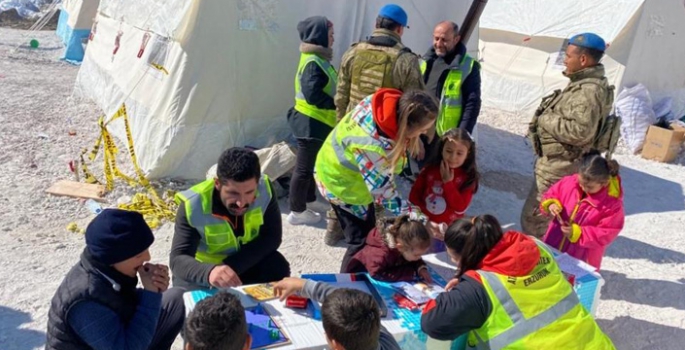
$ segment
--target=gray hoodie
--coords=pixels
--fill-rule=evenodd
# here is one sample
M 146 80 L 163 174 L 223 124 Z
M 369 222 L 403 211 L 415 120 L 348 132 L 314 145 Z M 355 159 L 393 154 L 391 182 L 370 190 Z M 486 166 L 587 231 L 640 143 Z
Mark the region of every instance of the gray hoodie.
M 328 38 L 328 19 L 323 16 L 312 16 L 298 23 L 297 28 L 300 38 L 302 42 L 325 47 L 329 47 Z

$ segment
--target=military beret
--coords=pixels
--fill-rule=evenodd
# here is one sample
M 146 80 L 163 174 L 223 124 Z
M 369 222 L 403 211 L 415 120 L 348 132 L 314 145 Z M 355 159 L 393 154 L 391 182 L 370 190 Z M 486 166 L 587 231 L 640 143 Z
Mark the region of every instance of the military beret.
M 599 36 L 593 33 L 583 33 L 574 36 L 570 38 L 569 44 L 590 49 L 597 50 L 603 52 L 606 50 L 606 44 L 604 40 Z

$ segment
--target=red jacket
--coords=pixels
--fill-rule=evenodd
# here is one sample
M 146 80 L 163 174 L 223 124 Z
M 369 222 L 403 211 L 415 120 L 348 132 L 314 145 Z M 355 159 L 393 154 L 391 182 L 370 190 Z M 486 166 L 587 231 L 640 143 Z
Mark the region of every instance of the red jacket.
M 444 223 L 448 225 L 454 221 L 463 217 L 465 212 L 470 204 L 473 196 L 473 186 L 463 191 L 458 190 L 467 179 L 466 175 L 461 168 L 453 169 L 454 177 L 453 181 L 443 184 L 439 166 L 428 166 L 422 170 L 412 188 L 410 194 L 409 199 L 411 203 L 419 207 L 424 214 L 432 221 L 436 223 Z
M 386 281 L 411 281 L 417 278 L 418 269 L 426 263 L 421 260 L 410 262 L 404 258 L 398 249 L 389 247 L 378 230 L 375 227 L 369 234 L 366 239 L 366 245 L 358 252 L 353 257 L 347 267 L 347 272 L 367 272 L 375 279 Z
M 570 240 L 565 238 L 561 230 L 561 224 L 554 218 L 550 223 L 548 229 L 543 239 L 547 244 L 591 265 L 599 270 L 604 252 L 607 246 L 613 242 L 623 228 L 625 216 L 623 205 L 623 194 L 620 177 L 610 182 L 611 185 L 604 188 L 595 194 L 585 195 L 578 182 L 578 175 L 572 175 L 563 178 L 552 186 L 542 197 L 541 206 L 541 211 L 548 214 L 548 207 L 554 202 L 562 208 L 561 218 L 565 223 L 571 221 L 573 232 Z M 569 220 L 574 212 L 573 220 Z

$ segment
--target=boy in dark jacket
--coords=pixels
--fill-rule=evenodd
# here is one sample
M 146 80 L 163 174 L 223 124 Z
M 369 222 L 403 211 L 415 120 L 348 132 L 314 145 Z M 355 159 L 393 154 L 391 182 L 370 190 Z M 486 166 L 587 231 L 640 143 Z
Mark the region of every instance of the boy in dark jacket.
M 69 272 L 53 297 L 48 320 L 46 350 L 99 349 L 169 349 L 181 329 L 185 315 L 182 297 L 183 290 L 175 288 L 167 290 L 169 282 L 169 271 L 167 266 L 147 263 L 150 259 L 148 248 L 154 241 L 154 236 L 140 213 L 116 209 L 105 209 L 86 228 L 86 246 L 79 262 Z M 139 275 L 143 288 L 136 288 L 138 280 Z

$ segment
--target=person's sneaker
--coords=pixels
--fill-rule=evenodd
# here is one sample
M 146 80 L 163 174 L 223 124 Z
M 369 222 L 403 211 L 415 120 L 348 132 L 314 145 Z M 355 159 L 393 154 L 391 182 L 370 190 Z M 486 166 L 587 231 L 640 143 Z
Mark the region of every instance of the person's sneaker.
M 324 242 L 326 245 L 333 246 L 337 244 L 340 241 L 344 239 L 344 235 L 338 219 L 333 210 L 329 210 L 327 213 L 327 229 L 324 238 Z
M 292 212 L 287 216 L 287 220 L 290 224 L 295 225 L 311 224 L 318 223 L 321 219 L 321 215 L 311 210 L 308 209 L 300 213 Z

